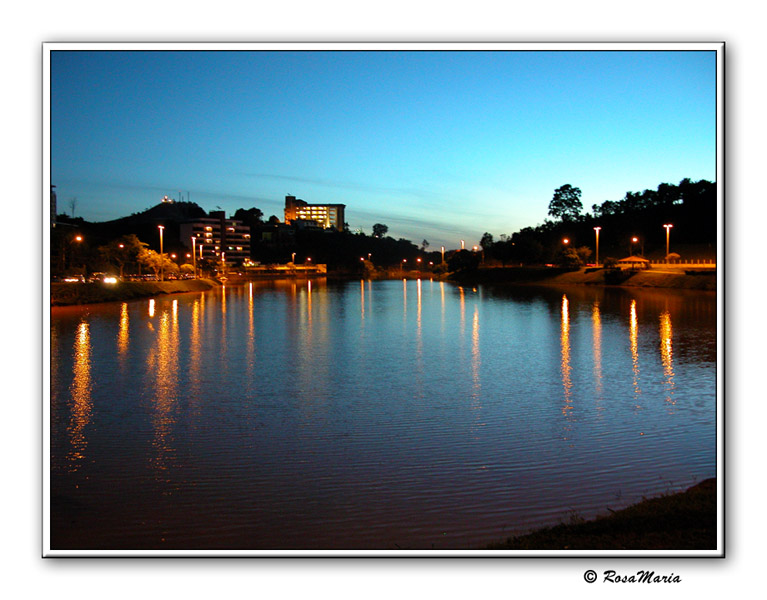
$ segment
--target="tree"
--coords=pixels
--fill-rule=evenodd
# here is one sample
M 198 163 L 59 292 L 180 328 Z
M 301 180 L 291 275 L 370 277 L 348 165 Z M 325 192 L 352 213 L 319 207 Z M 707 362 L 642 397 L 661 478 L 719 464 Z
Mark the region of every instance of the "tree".
M 372 229 L 373 231 L 373 236 L 379 238 L 383 238 L 388 231 L 388 226 L 380 223 L 374 224 Z
M 234 213 L 233 218 L 241 221 L 250 226 L 259 226 L 263 221 L 263 213 L 259 208 L 254 207 L 249 209 L 244 209 L 240 208 Z
M 568 247 L 561 250 L 556 259 L 557 264 L 562 267 L 571 270 L 575 270 L 579 269 L 582 263 L 577 251 L 573 248 Z
M 448 269 L 452 272 L 469 270 L 468 271 L 477 269 L 479 262 L 479 258 L 476 254 L 465 249 L 462 249 L 452 255 L 448 261 Z
M 425 238 L 422 242 L 421 246 L 421 250 L 422 252 L 426 252 L 426 251 L 430 245 L 429 243 Z
M 170 259 L 167 253 L 160 254 L 148 248 L 142 248 L 138 255 L 138 261 L 144 266 L 152 270 L 156 278 L 162 269 L 166 273 L 177 273 L 179 269 L 178 265 Z
M 125 264 L 136 260 L 141 250 L 148 246 L 146 243 L 141 242 L 135 234 L 129 234 L 111 242 L 104 246 L 99 247 L 99 253 L 106 262 L 119 268 L 121 278 L 124 274 L 124 268 Z
M 578 257 L 582 264 L 587 264 L 592 254 L 592 250 L 587 246 L 581 246 L 576 249 L 576 253 Z
M 581 212 L 583 207 L 580 199 L 582 193 L 580 189 L 569 184 L 565 184 L 556 190 L 550 203 L 548 213 L 549 215 L 562 221 L 573 221 L 577 219 Z

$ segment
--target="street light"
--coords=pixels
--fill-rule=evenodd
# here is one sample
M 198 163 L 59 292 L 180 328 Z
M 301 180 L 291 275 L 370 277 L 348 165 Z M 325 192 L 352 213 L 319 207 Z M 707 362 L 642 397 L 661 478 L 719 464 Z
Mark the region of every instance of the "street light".
M 194 277 L 197 278 L 196 257 L 196 238 L 193 236 L 191 237 L 193 249 L 192 255 L 193 259 Z
M 671 224 L 664 224 L 663 226 L 666 230 L 666 260 L 668 263 L 669 249 L 669 245 L 670 229 L 674 226 Z
M 595 266 L 598 267 L 599 263 L 599 233 L 601 229 L 601 227 L 594 227 L 596 238 L 596 251 Z
M 461 248 L 462 250 L 465 249 L 465 242 L 464 240 L 460 240 L 461 244 Z
M 164 271 L 163 248 L 163 234 L 164 226 L 158 225 L 160 240 L 160 253 L 161 275 L 161 281 L 164 281 Z
M 569 238 L 565 238 L 564 237 L 563 242 L 564 245 L 568 245 L 570 241 Z

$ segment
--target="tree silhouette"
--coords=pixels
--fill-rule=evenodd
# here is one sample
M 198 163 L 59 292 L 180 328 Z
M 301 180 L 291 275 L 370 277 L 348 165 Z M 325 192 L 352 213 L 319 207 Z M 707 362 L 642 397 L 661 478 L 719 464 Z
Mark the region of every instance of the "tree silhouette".
M 385 236 L 388 231 L 388 226 L 380 223 L 374 224 L 372 229 L 374 237 L 381 238 Z
M 569 184 L 565 184 L 556 190 L 550 203 L 548 214 L 563 221 L 575 221 L 579 216 L 583 207 L 580 199 L 582 193 L 580 189 Z

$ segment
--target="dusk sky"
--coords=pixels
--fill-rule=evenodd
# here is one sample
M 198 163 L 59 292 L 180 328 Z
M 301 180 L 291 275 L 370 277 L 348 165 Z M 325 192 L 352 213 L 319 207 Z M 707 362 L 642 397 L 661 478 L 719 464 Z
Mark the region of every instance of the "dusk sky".
M 286 193 L 312 203 L 344 203 L 350 228 L 370 234 L 374 223 L 388 224 L 390 236 L 456 249 L 462 239 L 474 245 L 486 230 L 496 237 L 544 222 L 554 190 L 567 182 L 582 189 L 584 209 L 638 191 L 687 178 L 716 180 L 716 54 L 710 51 L 52 51 L 51 56 L 51 183 L 57 186 L 59 212 L 70 212 L 70 200 L 76 197 L 76 215 L 91 221 L 104 221 L 139 212 L 158 203 L 164 195 L 193 201 L 207 211 L 256 207 L 282 220 Z

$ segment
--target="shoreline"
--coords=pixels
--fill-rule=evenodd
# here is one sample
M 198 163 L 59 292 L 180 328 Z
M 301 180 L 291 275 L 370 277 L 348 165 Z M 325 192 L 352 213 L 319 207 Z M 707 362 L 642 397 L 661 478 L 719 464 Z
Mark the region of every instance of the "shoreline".
M 446 276 L 415 271 L 405 271 L 398 275 L 384 274 L 363 279 L 409 279 L 428 278 L 453 281 L 458 284 L 467 285 L 485 284 L 502 285 L 587 285 L 609 287 L 633 287 L 681 289 L 716 292 L 717 286 L 716 270 L 658 270 L 628 271 L 588 268 L 572 271 L 546 267 L 510 267 L 506 268 L 482 268 L 477 270 L 453 273 Z M 131 300 L 176 293 L 207 291 L 223 284 L 213 279 L 191 279 L 160 282 L 122 282 L 116 285 L 97 283 L 50 283 L 50 306 L 66 306 Z M 357 279 L 361 277 L 332 272 L 322 276 L 330 279 Z M 234 283 L 244 283 L 248 278 L 235 278 Z M 260 277 L 252 280 L 275 279 Z
M 713 550 L 717 548 L 717 483 L 715 478 L 709 478 L 681 492 L 648 498 L 618 511 L 609 510 L 610 514 L 598 516 L 588 521 L 580 520 L 576 517 L 569 522 L 537 529 L 527 533 L 489 544 L 487 548 L 493 550 Z
M 147 281 L 137 282 L 131 281 L 115 284 L 93 283 L 50 283 L 50 307 L 82 305 L 109 302 L 133 300 L 169 294 L 191 292 L 206 291 L 222 285 L 213 279 L 189 279 L 160 282 Z
M 670 269 L 666 270 L 652 269 L 638 271 L 597 268 L 582 268 L 576 271 L 545 267 L 510 267 L 508 268 L 486 268 L 468 272 L 461 272 L 451 275 L 450 279 L 461 284 L 540 285 L 586 285 L 608 287 L 632 287 L 681 289 L 716 292 L 717 286 L 716 269 Z

